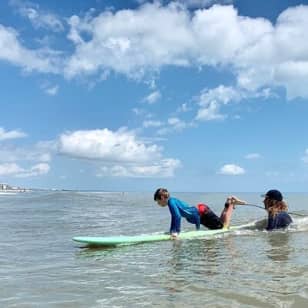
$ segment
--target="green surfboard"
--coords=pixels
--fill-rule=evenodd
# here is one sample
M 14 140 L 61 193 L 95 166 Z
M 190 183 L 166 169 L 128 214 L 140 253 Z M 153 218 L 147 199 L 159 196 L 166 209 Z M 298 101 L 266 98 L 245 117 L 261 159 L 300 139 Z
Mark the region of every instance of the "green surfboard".
M 89 246 L 109 246 L 128 245 L 142 243 L 171 240 L 170 235 L 168 234 L 156 233 L 158 234 L 149 234 L 141 235 L 127 236 L 119 235 L 121 236 L 102 237 L 80 236 L 74 237 L 73 240 L 77 242 L 86 244 Z M 181 232 L 178 237 L 181 240 L 200 238 L 209 238 L 219 234 L 230 232 L 245 228 L 252 225 L 248 224 L 246 225 L 236 226 L 232 226 L 229 228 L 213 230 L 205 230 L 193 231 Z

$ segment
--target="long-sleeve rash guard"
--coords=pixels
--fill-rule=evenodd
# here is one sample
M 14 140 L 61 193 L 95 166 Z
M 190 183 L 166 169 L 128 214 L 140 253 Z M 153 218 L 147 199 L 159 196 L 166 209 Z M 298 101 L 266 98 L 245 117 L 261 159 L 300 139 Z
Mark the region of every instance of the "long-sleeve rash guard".
M 292 219 L 287 212 L 283 211 L 278 213 L 274 216 L 275 217 L 269 215 L 268 220 L 268 224 L 266 229 L 269 231 L 272 230 L 276 229 L 285 228 L 291 223 L 292 223 Z
M 185 217 L 187 221 L 196 225 L 196 229 L 199 230 L 200 228 L 200 216 L 198 211 L 196 207 L 189 206 L 188 204 L 182 201 L 172 197 L 168 199 L 168 204 L 169 210 L 171 214 L 171 220 L 170 233 L 180 233 L 181 229 L 181 217 Z

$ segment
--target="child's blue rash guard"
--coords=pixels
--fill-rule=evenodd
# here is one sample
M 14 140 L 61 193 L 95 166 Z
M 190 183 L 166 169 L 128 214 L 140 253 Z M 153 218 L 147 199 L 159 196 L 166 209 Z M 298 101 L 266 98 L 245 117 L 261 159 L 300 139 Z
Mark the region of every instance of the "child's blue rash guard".
M 185 217 L 187 221 L 196 225 L 196 229 L 199 230 L 200 228 L 200 216 L 198 211 L 196 207 L 189 206 L 188 204 L 182 201 L 172 197 L 168 199 L 168 204 L 169 210 L 171 214 L 171 220 L 170 233 L 180 233 L 181 227 L 181 217 Z
M 277 213 L 274 217 L 270 216 L 268 218 L 268 224 L 266 229 L 269 231 L 272 230 L 276 229 L 285 228 L 291 223 L 292 223 L 292 219 L 288 213 L 284 211 Z

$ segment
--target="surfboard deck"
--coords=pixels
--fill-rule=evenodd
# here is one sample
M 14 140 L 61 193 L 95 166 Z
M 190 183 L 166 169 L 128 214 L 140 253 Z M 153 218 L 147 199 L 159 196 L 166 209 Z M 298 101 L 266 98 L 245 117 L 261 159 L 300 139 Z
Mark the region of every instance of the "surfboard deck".
M 111 246 L 128 245 L 141 243 L 152 242 L 172 240 L 171 239 L 169 234 L 156 233 L 158 234 L 152 234 L 137 235 L 129 236 L 124 236 L 122 235 L 118 236 L 104 237 L 78 236 L 73 238 L 73 241 L 86 244 L 89 246 Z M 216 235 L 234 231 L 250 226 L 250 224 L 246 224 L 248 225 L 232 226 L 229 228 L 213 230 L 201 230 L 181 232 L 177 238 L 181 240 L 200 238 L 207 238 Z

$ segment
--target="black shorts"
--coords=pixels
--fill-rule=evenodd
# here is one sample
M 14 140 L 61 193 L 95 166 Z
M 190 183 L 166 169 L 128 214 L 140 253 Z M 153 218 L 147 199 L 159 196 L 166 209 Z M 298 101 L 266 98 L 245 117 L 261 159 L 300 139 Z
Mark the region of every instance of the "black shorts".
M 200 223 L 209 229 L 221 229 L 223 228 L 223 224 L 221 220 L 214 212 L 209 209 L 209 211 L 200 215 Z

